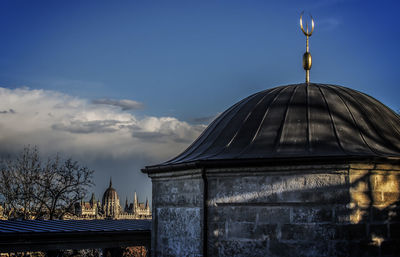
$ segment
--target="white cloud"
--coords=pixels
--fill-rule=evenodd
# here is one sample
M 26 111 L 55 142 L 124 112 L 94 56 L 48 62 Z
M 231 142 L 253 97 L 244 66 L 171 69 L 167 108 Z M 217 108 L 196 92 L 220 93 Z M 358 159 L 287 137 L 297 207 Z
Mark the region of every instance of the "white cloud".
M 185 149 L 204 129 L 205 125 L 192 125 L 172 117 L 149 117 L 139 118 L 128 112 L 109 104 L 95 104 L 87 99 L 79 98 L 53 91 L 43 90 L 33 90 L 26 88 L 9 89 L 0 87 L 0 154 L 12 154 L 21 151 L 24 146 L 31 145 L 37 145 L 43 156 L 49 156 L 59 153 L 65 157 L 70 157 L 95 170 L 95 177 L 96 186 L 93 190 L 100 199 L 107 186 L 110 175 L 122 200 L 126 195 L 130 199 L 135 190 L 139 193 L 140 197 L 151 196 L 151 184 L 147 176 L 138 171 L 145 166 L 162 162 L 175 156 Z
M 201 132 L 205 127 L 201 125 L 194 126 L 172 117 L 147 117 L 139 119 L 132 114 L 122 110 L 132 109 L 138 102 L 130 100 L 107 100 L 108 104 L 100 104 L 81 98 L 74 97 L 53 91 L 41 90 L 33 90 L 26 88 L 9 89 L 0 87 L 0 108 L 3 112 L 0 121 L 0 148 L 2 152 L 11 152 L 20 150 L 24 145 L 38 145 L 41 152 L 47 155 L 59 152 L 91 161 L 97 158 L 130 159 L 140 158 L 156 162 L 167 160 L 185 149 Z M 115 109 L 115 105 L 119 106 L 123 109 Z

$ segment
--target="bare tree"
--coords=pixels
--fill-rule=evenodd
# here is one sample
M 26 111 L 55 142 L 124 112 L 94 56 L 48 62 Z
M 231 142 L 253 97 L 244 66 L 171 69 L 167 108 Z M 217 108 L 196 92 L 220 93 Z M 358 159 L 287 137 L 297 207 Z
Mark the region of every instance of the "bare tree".
M 32 148 L 27 147 L 14 159 L 3 160 L 0 175 L 0 193 L 8 207 L 6 210 L 8 216 L 19 217 L 26 219 L 30 218 L 31 213 L 39 213 L 40 205 L 34 196 L 37 192 L 38 189 L 36 183 L 35 185 L 36 176 L 40 171 L 40 162 L 37 147 Z
M 77 162 L 70 159 L 63 161 L 60 160 L 59 156 L 55 156 L 57 157 L 49 160 L 42 172 L 42 176 L 38 183 L 40 189 L 39 192 L 43 195 L 39 195 L 38 199 L 45 207 L 50 219 L 63 217 L 68 212 L 72 209 L 73 205 L 84 198 L 87 192 L 87 188 L 93 185 L 92 178 L 93 171 L 81 166 Z
M 63 217 L 66 213 L 71 212 L 74 204 L 85 197 L 89 188 L 94 184 L 92 178 L 94 171 L 80 165 L 71 159 L 64 160 L 58 155 L 43 162 L 36 147 L 25 147 L 21 154 L 15 158 L 2 161 L 0 176 L 0 193 L 8 207 L 8 216 L 26 219 L 36 218 L 37 219 L 41 218 L 58 219 Z

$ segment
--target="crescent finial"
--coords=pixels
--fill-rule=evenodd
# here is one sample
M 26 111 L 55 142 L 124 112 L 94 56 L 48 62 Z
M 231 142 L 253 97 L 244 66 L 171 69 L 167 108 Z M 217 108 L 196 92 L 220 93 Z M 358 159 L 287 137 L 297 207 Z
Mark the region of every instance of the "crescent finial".
M 311 36 L 314 30 L 314 25 L 315 27 L 314 21 L 312 15 L 310 15 L 311 21 L 311 30 L 309 33 L 308 26 L 308 22 L 306 22 L 306 30 L 304 30 L 303 24 L 302 17 L 304 13 L 304 11 L 303 11 L 300 16 L 300 25 L 301 29 L 304 34 L 305 35 L 309 37 L 310 36 Z
M 309 38 L 312 34 L 315 26 L 313 17 L 310 14 L 311 22 L 311 31 L 309 31 L 308 21 L 307 23 L 306 21 L 306 30 L 304 30 L 302 17 L 304 13 L 304 11 L 302 11 L 300 17 L 300 27 L 302 31 L 306 37 L 306 51 L 303 56 L 303 67 L 306 72 L 306 83 L 308 84 L 310 80 L 310 71 L 312 64 L 312 59 L 311 55 L 309 51 Z

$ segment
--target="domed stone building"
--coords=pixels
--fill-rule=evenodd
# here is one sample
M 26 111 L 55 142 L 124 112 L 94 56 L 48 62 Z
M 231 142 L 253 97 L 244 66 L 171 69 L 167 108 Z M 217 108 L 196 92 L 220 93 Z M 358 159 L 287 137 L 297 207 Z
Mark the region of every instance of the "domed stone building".
M 147 167 L 142 170 L 152 179 L 153 193 L 152 255 L 157 256 L 398 256 L 400 239 L 400 117 L 375 98 L 343 86 L 312 83 L 307 83 L 275 87 L 252 95 L 235 104 L 217 117 L 191 146 L 176 158 L 161 164 Z
M 102 207 L 103 213 L 106 218 L 113 218 L 117 217 L 120 213 L 121 209 L 118 195 L 116 191 L 112 186 L 112 181 L 110 178 L 110 183 L 108 188 L 105 191 L 103 195 L 102 202 Z
M 135 191 L 133 203 L 128 204 L 128 200 L 126 199 L 125 207 L 126 208 L 122 209 L 117 192 L 112 186 L 112 181 L 110 178 L 110 183 L 108 188 L 104 192 L 102 200 L 102 217 L 108 219 L 151 219 L 151 212 L 149 204 L 147 199 L 145 203 L 139 202 Z
M 365 251 L 392 251 L 400 232 L 398 201 L 400 189 L 400 119 L 394 112 L 372 97 L 348 88 L 331 85 L 309 83 L 278 87 L 254 94 L 237 103 L 219 116 L 188 149 L 177 157 L 163 164 L 147 167 L 143 170 L 153 179 L 153 243 L 155 253 L 162 256 L 170 254 L 180 256 L 193 254 L 215 256 L 358 256 Z
M 146 197 L 146 202 L 139 202 L 136 192 L 134 193 L 134 197 L 133 202 L 128 204 L 128 199 L 127 197 L 124 209 L 121 207 L 118 194 L 116 190 L 112 186 L 112 181 L 110 177 L 110 182 L 109 186 L 105 191 L 102 198 L 102 202 L 96 200 L 93 192 L 91 199 L 87 202 L 83 201 L 83 200 L 75 204 L 75 218 L 82 219 L 147 219 L 151 219 L 151 210 L 148 201 Z

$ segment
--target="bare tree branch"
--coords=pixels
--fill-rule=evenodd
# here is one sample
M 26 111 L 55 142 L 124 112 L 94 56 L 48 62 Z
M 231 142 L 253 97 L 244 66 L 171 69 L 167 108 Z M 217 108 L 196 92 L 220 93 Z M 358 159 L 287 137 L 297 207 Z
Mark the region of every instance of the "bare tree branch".
M 92 179 L 94 171 L 82 166 L 76 161 L 69 159 L 63 160 L 58 154 L 53 158 L 49 158 L 46 163 L 42 162 L 37 148 L 28 146 L 14 159 L 9 158 L 1 161 L 0 172 L 0 195 L 8 205 L 10 218 L 21 218 L 25 219 L 38 218 L 61 219 L 66 213 L 71 212 L 73 204 L 85 198 L 90 187 L 94 184 Z

